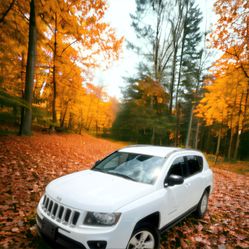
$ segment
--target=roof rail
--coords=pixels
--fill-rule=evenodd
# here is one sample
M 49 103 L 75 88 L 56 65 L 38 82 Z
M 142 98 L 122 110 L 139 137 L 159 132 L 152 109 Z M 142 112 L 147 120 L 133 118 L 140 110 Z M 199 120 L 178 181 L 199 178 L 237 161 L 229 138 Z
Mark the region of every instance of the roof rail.
M 147 147 L 152 146 L 154 145 L 144 144 L 133 144 L 135 145 L 130 145 L 126 146 L 126 148 L 133 147 L 145 147 L 146 146 Z
M 191 150 L 192 151 L 201 152 L 201 151 L 196 149 L 190 148 L 182 148 L 183 150 L 187 150 L 187 151 Z
M 182 150 L 182 148 L 178 148 L 168 153 L 165 157 L 168 157 L 173 154 L 177 152 Z

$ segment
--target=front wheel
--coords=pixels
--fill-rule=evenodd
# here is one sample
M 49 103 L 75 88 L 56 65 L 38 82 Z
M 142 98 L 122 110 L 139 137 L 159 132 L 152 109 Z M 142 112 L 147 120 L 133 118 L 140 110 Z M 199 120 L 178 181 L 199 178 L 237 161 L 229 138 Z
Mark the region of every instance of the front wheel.
M 145 224 L 141 226 L 140 226 L 136 229 L 134 231 L 130 239 L 126 248 L 127 249 L 158 249 L 160 244 L 160 239 L 159 234 L 157 229 L 152 226 L 148 225 L 150 224 Z
M 208 199 L 209 195 L 207 191 L 206 190 L 203 194 L 199 203 L 196 210 L 196 214 L 198 218 L 203 218 L 207 210 L 208 206 Z

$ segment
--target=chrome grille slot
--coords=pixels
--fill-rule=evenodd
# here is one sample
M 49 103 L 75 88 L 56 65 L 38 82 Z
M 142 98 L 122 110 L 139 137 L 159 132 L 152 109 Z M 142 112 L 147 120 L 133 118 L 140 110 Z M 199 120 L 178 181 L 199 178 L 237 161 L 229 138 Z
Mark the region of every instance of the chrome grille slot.
M 53 202 L 54 201 L 50 200 L 48 208 L 48 213 L 52 213 L 51 212 L 53 206 Z
M 46 198 L 45 209 L 47 209 L 49 201 L 49 198 Z
M 45 205 L 47 197 L 45 195 L 43 199 L 42 205 Z
M 53 200 L 46 195 L 45 195 L 43 200 L 42 203 L 42 207 L 43 209 L 47 214 L 49 216 L 53 219 L 55 219 L 59 222 L 63 223 L 65 225 L 76 226 L 81 214 L 80 212 L 67 207 Z
M 62 218 L 63 213 L 64 211 L 64 207 L 62 206 L 61 205 L 59 209 L 58 220 L 61 220 Z
M 65 215 L 64 220 L 67 224 L 68 222 L 71 214 L 71 210 L 69 209 L 67 209 Z
M 72 225 L 74 225 L 75 226 L 79 218 L 80 214 L 79 212 L 75 211 L 73 215 L 72 221 Z
M 58 204 L 56 203 L 54 203 L 54 206 L 52 212 L 52 218 L 55 218 L 57 213 L 58 208 Z

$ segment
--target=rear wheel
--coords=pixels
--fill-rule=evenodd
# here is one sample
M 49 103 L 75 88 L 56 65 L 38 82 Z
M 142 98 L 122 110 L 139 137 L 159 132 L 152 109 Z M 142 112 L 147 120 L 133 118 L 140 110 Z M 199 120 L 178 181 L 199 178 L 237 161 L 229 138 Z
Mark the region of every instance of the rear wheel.
M 203 218 L 207 210 L 208 206 L 208 199 L 209 195 L 207 191 L 205 191 L 202 196 L 200 201 L 197 207 L 196 214 L 197 217 L 199 218 Z
M 148 224 L 142 224 L 142 225 L 136 228 L 133 233 L 129 241 L 126 249 L 157 249 L 159 248 L 160 240 L 159 234 L 157 229 L 152 226 Z

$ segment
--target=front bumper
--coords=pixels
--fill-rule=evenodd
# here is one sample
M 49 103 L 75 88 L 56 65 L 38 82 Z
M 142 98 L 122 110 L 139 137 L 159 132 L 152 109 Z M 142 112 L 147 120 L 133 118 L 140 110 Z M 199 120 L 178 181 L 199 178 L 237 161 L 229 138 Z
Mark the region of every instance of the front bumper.
M 64 248 L 84 249 L 86 249 L 86 247 L 82 244 L 74 240 L 73 240 L 66 236 L 58 232 L 58 228 L 56 227 L 55 226 L 55 231 L 53 237 L 45 232 L 44 231 L 40 225 L 38 225 L 38 224 L 42 222 L 38 215 L 36 218 L 37 219 L 37 227 L 39 235 L 50 245 L 53 247 L 57 246 L 58 245 L 62 246 Z
M 36 219 L 38 230 L 41 236 L 50 244 L 55 244 L 65 247 L 63 248 L 78 249 L 125 249 L 126 247 L 132 231 L 130 231 L 130 225 L 123 221 L 126 219 L 120 218 L 119 222 L 115 226 L 107 227 L 101 227 L 79 226 L 71 227 L 58 222 L 50 216 L 42 209 L 42 205 L 41 200 L 37 208 L 37 219 Z

